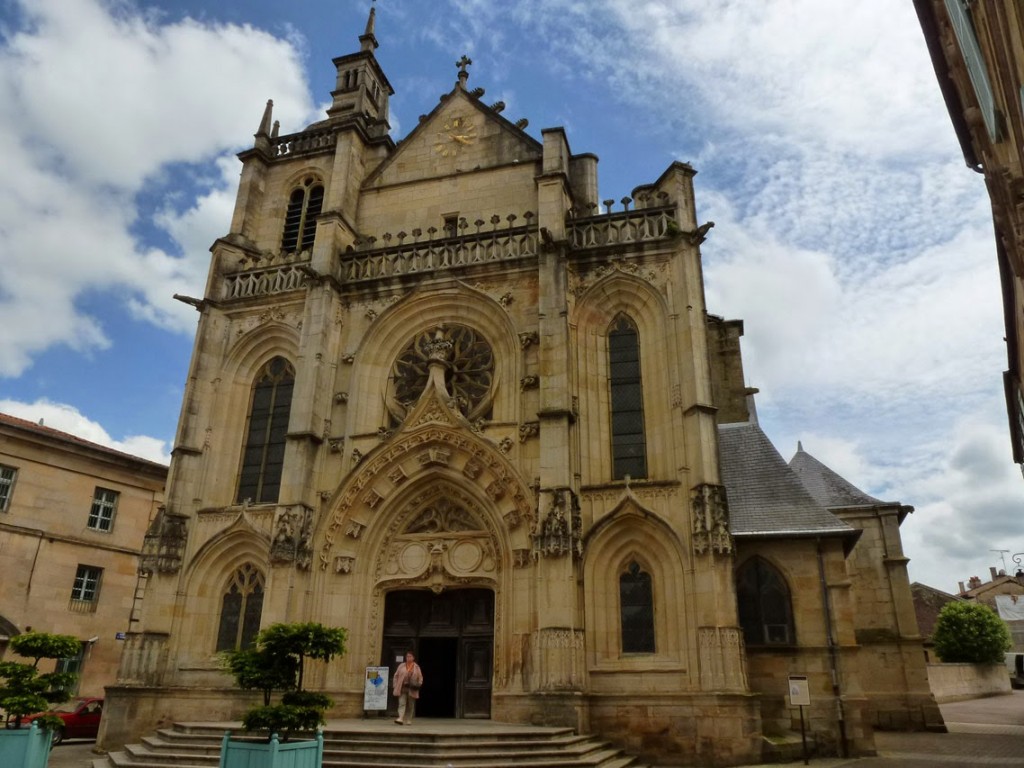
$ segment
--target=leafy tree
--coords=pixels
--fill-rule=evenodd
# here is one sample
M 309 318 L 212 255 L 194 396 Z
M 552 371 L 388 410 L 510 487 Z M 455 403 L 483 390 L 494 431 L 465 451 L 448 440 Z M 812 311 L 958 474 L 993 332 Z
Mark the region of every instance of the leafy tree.
M 294 733 L 312 731 L 324 723 L 323 713 L 334 704 L 330 698 L 320 693 L 303 691 L 306 658 L 329 662 L 333 657 L 344 655 L 347 632 L 342 628 L 329 628 L 317 623 L 279 623 L 266 628 L 258 634 L 251 648 L 227 652 L 225 656 L 227 669 L 232 673 L 241 689 L 262 690 L 264 705 L 250 710 L 242 720 L 246 730 L 266 731 L 268 739 L 276 732 L 284 742 Z M 271 705 L 271 697 L 274 690 L 285 691 L 280 704 Z
M 40 673 L 38 667 L 42 659 L 62 659 L 76 656 L 80 648 L 79 642 L 74 636 L 35 632 L 29 632 L 11 638 L 10 646 L 19 655 L 33 660 L 32 664 L 12 661 L 0 661 L 0 707 L 6 714 L 6 721 L 9 727 L 18 728 L 24 716 L 48 710 L 50 704 L 67 700 L 76 678 L 73 673 L 60 672 Z M 63 723 L 58 717 L 50 715 L 35 719 L 40 726 L 48 728 L 60 727 Z
M 942 661 L 949 663 L 998 663 L 1003 661 L 1003 655 L 1012 645 L 1009 631 L 1006 625 L 992 609 L 985 605 L 970 601 L 957 600 L 946 604 L 939 614 L 932 637 L 935 649 Z

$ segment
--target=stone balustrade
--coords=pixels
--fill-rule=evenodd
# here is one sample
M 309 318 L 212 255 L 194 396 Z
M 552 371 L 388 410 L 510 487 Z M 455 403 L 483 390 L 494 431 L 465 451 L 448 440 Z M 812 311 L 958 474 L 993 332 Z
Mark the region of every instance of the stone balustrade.
M 572 249 L 577 250 L 616 244 L 630 244 L 658 240 L 671 236 L 679 231 L 675 206 L 648 208 L 570 220 L 568 224 L 569 241 Z
M 306 275 L 297 264 L 292 263 L 238 272 L 225 276 L 223 299 L 233 299 L 269 295 L 303 288 Z
M 275 158 L 294 156 L 309 152 L 316 152 L 331 148 L 335 145 L 336 135 L 334 131 L 321 131 L 319 132 L 306 132 L 278 137 L 272 140 L 271 151 Z
M 538 231 L 536 227 L 521 227 L 496 229 L 489 232 L 478 232 L 435 240 L 404 242 L 369 251 L 345 253 L 341 257 L 342 282 L 356 283 L 404 275 L 438 272 L 462 267 L 518 260 L 537 256 L 538 250 Z

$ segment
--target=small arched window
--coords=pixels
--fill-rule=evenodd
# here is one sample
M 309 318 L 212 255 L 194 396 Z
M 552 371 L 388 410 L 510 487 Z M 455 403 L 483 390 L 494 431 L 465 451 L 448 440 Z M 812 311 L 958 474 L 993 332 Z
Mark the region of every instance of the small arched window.
M 261 618 L 264 590 L 264 576 L 252 563 L 246 563 L 234 573 L 223 594 L 217 641 L 216 651 L 233 650 L 250 646 L 259 630 Z
M 284 458 L 286 437 L 294 384 L 294 370 L 289 362 L 281 357 L 275 357 L 264 366 L 257 378 L 253 388 L 237 498 L 237 502 L 271 503 L 278 501 Z
M 786 645 L 795 643 L 795 637 L 790 589 L 779 571 L 760 557 L 754 557 L 739 567 L 736 574 L 739 619 L 744 635 L 745 642 L 749 645 Z
M 639 341 L 639 336 L 635 324 L 627 317 L 621 314 L 613 323 L 608 335 L 609 369 L 611 416 L 611 443 L 614 479 L 622 479 L 628 475 L 633 478 L 643 478 L 647 476 L 646 451 Z
M 281 248 L 284 253 L 312 250 L 315 238 L 317 217 L 321 213 L 324 195 L 324 187 L 311 177 L 307 177 L 301 185 L 292 191 L 285 216 Z
M 621 632 L 622 653 L 655 653 L 655 637 L 652 582 L 650 574 L 644 571 L 634 559 L 619 577 Z

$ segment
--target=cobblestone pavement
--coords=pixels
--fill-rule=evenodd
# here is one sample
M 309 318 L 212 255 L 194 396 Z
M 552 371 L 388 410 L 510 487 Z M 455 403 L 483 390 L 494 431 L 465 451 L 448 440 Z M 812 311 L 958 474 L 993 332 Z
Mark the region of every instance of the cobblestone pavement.
M 825 758 L 810 758 L 809 765 L 818 768 L 1024 768 L 1024 691 L 1014 691 L 1011 695 L 972 700 L 941 705 L 949 734 L 880 732 L 876 734 L 877 756 L 857 759 Z M 49 768 L 91 768 L 94 755 L 92 742 L 72 740 L 55 747 L 51 753 Z M 787 764 L 795 768 L 804 764 L 799 761 Z

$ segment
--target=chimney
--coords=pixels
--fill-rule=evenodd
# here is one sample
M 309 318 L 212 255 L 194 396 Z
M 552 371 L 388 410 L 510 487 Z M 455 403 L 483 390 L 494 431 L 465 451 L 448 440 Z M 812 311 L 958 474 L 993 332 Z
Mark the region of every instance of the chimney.
M 963 581 L 959 581 L 958 584 L 960 594 L 966 591 L 965 586 Z
M 974 589 L 978 587 L 982 584 L 980 577 L 976 576 L 970 576 L 968 583 L 969 589 Z
M 997 568 L 993 566 L 990 566 L 990 572 L 991 580 L 995 580 L 998 576 Z

